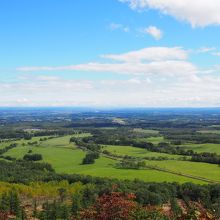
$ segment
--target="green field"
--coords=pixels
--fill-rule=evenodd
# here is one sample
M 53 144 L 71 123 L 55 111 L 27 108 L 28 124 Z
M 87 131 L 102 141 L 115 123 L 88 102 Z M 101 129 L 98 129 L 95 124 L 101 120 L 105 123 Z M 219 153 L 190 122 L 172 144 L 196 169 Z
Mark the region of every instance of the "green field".
M 133 131 L 137 133 L 148 134 L 152 135 L 156 135 L 159 134 L 159 131 L 155 130 L 144 129 L 140 128 L 134 128 Z
M 198 131 L 199 133 L 210 134 L 220 134 L 220 130 L 202 130 Z
M 220 155 L 220 144 L 215 144 L 211 143 L 199 144 L 189 143 L 187 144 L 181 145 L 185 147 L 184 148 L 191 150 L 192 150 L 199 153 L 206 152 L 215 153 L 219 155 Z
M 158 166 L 158 167 L 167 169 L 171 171 L 179 172 L 179 173 L 191 175 L 206 178 L 215 181 L 220 181 L 220 168 L 218 165 L 214 164 L 201 163 L 197 162 L 183 161 L 171 160 L 167 160 L 169 161 L 147 161 L 147 164 L 152 165 Z
M 140 179 L 146 181 L 154 181 L 159 182 L 166 181 L 171 182 L 176 181 L 181 183 L 185 182 L 204 183 L 203 181 L 198 180 L 185 177 L 173 174 L 150 169 L 144 170 L 118 169 L 114 167 L 117 161 L 101 156 L 95 163 L 91 165 L 81 165 L 82 160 L 85 155 L 85 152 L 77 148 L 74 144 L 70 144 L 69 141 L 70 136 L 63 137 L 55 138 L 43 141 L 37 146 L 23 146 L 19 145 L 18 147 L 12 149 L 3 155 L 11 156 L 17 158 L 22 158 L 30 149 L 34 153 L 42 154 L 44 162 L 50 163 L 55 170 L 59 173 L 66 173 L 71 174 L 73 173 L 90 175 L 103 177 L 107 177 L 123 179 Z M 131 150 L 142 150 L 145 151 L 144 149 L 129 148 L 125 149 L 131 153 L 133 152 Z M 146 154 L 152 156 L 156 153 L 147 152 L 146 150 Z M 136 152 L 137 156 L 140 153 Z M 135 154 L 135 151 L 133 153 Z
M 0 149 L 4 148 L 10 144 L 10 143 L 5 142 L 1 142 L 0 145 Z
M 69 142 L 70 138 L 74 135 L 70 135 L 62 137 L 58 137 L 50 139 L 49 139 L 45 141 L 40 142 L 40 144 L 39 145 L 43 147 L 51 147 L 49 146 L 56 147 L 70 147 L 73 145 Z
M 27 144 L 28 142 L 32 142 L 39 141 L 41 137 L 42 138 L 48 138 L 48 136 L 43 136 L 39 137 L 34 137 L 30 140 L 25 140 L 23 139 L 15 141 L 5 141 L 0 143 L 0 149 L 5 147 L 8 146 L 13 143 L 18 143 L 16 144 L 20 145 L 24 143 Z
M 209 179 L 215 181 L 220 181 L 220 168 L 218 165 L 212 164 L 194 162 L 177 160 L 179 158 L 183 156 L 164 154 L 162 153 L 150 152 L 144 149 L 136 148 L 129 146 L 113 146 L 109 145 L 104 148 L 104 149 L 109 150 L 108 151 L 120 156 L 127 155 L 142 158 L 147 156 L 150 157 L 157 157 L 161 156 L 175 159 L 175 160 L 152 161 L 147 160 L 146 163 L 149 165 L 157 166 L 157 167 L 165 169 L 179 173 L 196 176 Z
M 4 155 L 7 155 L 18 158 L 22 158 L 24 154 L 25 154 L 31 149 L 34 153 L 38 153 L 42 154 L 44 161 L 50 163 L 53 167 L 58 173 L 67 173 L 72 174 L 72 173 L 92 175 L 95 176 L 116 178 L 123 179 L 133 179 L 138 178 L 147 181 L 154 181 L 158 182 L 165 181 L 171 182 L 175 181 L 182 182 L 187 182 L 192 181 L 196 183 L 204 183 L 201 181 L 197 180 L 163 172 L 158 171 L 154 170 L 134 170 L 116 169 L 115 167 L 116 161 L 105 157 L 101 157 L 97 160 L 95 164 L 89 165 L 81 165 L 82 160 L 85 154 L 86 153 L 74 147 L 72 148 L 48 147 L 26 147 L 28 146 L 22 147 L 23 146 L 12 149 Z
M 96 160 L 95 164 L 89 165 L 80 165 L 86 153 L 73 144 L 69 142 L 70 138 L 74 135 L 69 135 L 68 136 L 58 137 L 54 137 L 40 142 L 40 137 L 35 137 L 30 141 L 25 140 L 15 141 L 18 143 L 18 147 L 12 149 L 3 155 L 18 158 L 22 158 L 30 149 L 34 153 L 40 153 L 43 157 L 43 161 L 51 164 L 54 169 L 59 173 L 63 173 L 74 174 L 72 173 L 91 175 L 95 176 L 116 178 L 123 179 L 133 179 L 137 178 L 146 181 L 154 181 L 159 182 L 166 181 L 171 182 L 175 181 L 181 183 L 185 182 L 204 183 L 203 181 L 188 177 L 186 175 L 191 175 L 195 177 L 204 178 L 215 181 L 220 181 L 220 167 L 216 165 L 204 163 L 198 163 L 178 160 L 183 156 L 165 154 L 163 153 L 150 152 L 146 150 L 129 146 L 120 146 L 104 145 L 102 150 L 106 150 L 116 155 L 123 156 L 127 155 L 139 158 L 150 157 L 167 157 L 167 160 L 158 161 L 146 160 L 146 164 L 158 168 L 166 169 L 161 171 L 153 169 L 140 170 L 122 169 L 117 169 L 116 166 L 117 161 L 113 159 L 107 158 L 104 155 Z M 183 147 L 199 152 L 216 152 L 220 154 L 220 145 L 214 144 L 188 144 Z M 152 137 L 147 139 L 155 144 L 164 141 L 163 137 Z M 37 146 L 29 146 L 27 142 L 33 142 L 38 141 Z M 87 133 L 75 135 L 78 137 L 85 137 L 91 135 Z M 1 146 L 6 146 L 10 144 L 10 142 L 5 143 L 1 143 Z M 167 172 L 165 170 L 175 172 L 175 174 Z M 23 142 L 27 145 L 22 146 Z
M 122 146 L 108 145 L 104 145 L 103 151 L 104 150 L 106 150 L 114 154 L 121 156 L 125 156 L 125 155 L 137 157 L 143 158 L 146 157 L 166 157 L 170 159 L 176 159 L 184 157 L 182 156 L 176 155 L 172 155 L 164 153 L 151 152 L 147 150 L 139 148 L 137 148 L 130 146 Z
M 170 142 L 166 140 L 165 140 L 163 136 L 157 136 L 155 137 L 141 138 L 136 139 L 139 141 L 141 141 L 150 142 L 157 145 L 158 144 L 161 142 Z

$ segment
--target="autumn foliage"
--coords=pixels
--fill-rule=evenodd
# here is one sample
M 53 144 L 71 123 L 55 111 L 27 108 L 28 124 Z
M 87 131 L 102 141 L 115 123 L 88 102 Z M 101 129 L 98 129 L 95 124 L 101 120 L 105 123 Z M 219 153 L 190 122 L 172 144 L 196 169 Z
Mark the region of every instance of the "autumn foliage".
M 133 214 L 137 208 L 137 204 L 134 200 L 135 196 L 131 194 L 126 195 L 118 192 L 112 192 L 111 194 L 107 195 L 105 194 L 97 199 L 96 203 L 93 206 L 86 210 L 83 210 L 80 214 L 81 219 L 86 219 L 90 220 L 94 219 L 99 220 L 116 220 L 114 219 L 128 220 L 132 219 Z
M 0 220 L 7 220 L 8 218 L 8 213 L 0 211 Z

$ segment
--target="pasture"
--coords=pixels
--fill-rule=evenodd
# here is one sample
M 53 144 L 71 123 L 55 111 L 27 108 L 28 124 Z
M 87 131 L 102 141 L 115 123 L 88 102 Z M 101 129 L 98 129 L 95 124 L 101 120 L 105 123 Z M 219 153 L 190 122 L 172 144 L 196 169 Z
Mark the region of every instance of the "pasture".
M 159 134 L 159 131 L 155 130 L 144 129 L 140 128 L 134 128 L 133 131 L 137 133 L 148 134 L 152 135 L 156 135 Z
M 188 143 L 188 144 L 181 145 L 186 149 L 192 150 L 199 153 L 206 152 L 215 153 L 219 155 L 220 155 L 220 144 L 209 143 L 201 144 Z
M 81 165 L 82 160 L 86 153 L 74 145 L 69 143 L 70 136 L 63 137 L 59 137 L 42 141 L 41 141 L 39 145 L 33 146 L 24 146 L 20 145 L 17 147 L 10 150 L 3 155 L 17 158 L 21 158 L 31 150 L 32 150 L 32 153 L 37 153 L 43 155 L 43 161 L 51 164 L 55 171 L 59 173 L 75 174 L 81 174 L 104 177 L 124 179 L 138 179 L 151 182 L 162 182 L 166 181 L 168 182 L 172 182 L 176 181 L 181 183 L 185 182 L 204 183 L 203 181 L 190 178 L 165 172 L 159 171 L 152 169 L 141 170 L 123 169 L 119 169 L 115 167 L 117 161 L 103 156 L 96 160 L 95 164 L 85 165 Z M 139 150 L 146 151 L 146 155 L 154 156 L 158 154 L 156 153 L 149 152 L 143 149 L 134 148 L 127 147 L 127 149 L 123 149 L 128 153 L 129 152 L 140 156 L 141 152 L 138 152 Z
M 198 131 L 199 133 L 208 134 L 220 134 L 220 130 L 202 130 Z
M 140 138 L 137 140 L 142 141 L 151 142 L 152 144 L 156 144 L 156 145 L 160 143 L 161 142 L 167 142 L 169 141 L 165 140 L 163 136 L 157 136 L 155 137 L 144 138 Z
M 114 154 L 121 156 L 125 156 L 125 155 L 142 158 L 147 157 L 165 157 L 169 159 L 178 159 L 183 157 L 184 156 L 176 155 L 172 155 L 164 153 L 151 152 L 145 149 L 137 148 L 130 146 L 123 146 L 107 145 L 103 145 L 103 150 L 106 150 Z
M 184 174 L 196 176 L 206 178 L 215 181 L 219 181 L 220 183 L 220 169 L 219 165 L 213 164 L 201 163 L 197 162 L 185 161 L 169 160 L 167 161 L 146 161 L 147 164 L 156 166 L 162 168 L 167 169 L 171 171 L 177 172 L 181 174 Z

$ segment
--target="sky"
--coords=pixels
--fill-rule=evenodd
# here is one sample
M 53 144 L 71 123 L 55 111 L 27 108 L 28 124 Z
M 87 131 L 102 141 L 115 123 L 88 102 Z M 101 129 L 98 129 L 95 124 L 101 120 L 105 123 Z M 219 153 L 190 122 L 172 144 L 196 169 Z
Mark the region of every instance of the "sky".
M 0 0 L 0 106 L 85 106 L 108 107 L 220 107 L 220 0 L 92 0 Z

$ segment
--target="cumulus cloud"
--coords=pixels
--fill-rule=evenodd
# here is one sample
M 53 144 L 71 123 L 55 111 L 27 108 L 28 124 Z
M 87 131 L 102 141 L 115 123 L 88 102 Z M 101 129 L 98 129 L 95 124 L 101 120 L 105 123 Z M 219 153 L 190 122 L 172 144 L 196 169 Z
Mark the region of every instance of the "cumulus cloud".
M 172 16 L 179 20 L 186 21 L 190 23 L 193 27 L 198 27 L 196 26 L 204 27 L 210 25 L 220 25 L 220 1 L 218 0 L 163 0 L 118 0 L 121 2 L 128 3 L 131 8 L 134 9 L 151 9 L 158 10 L 164 14 Z
M 141 32 L 147 34 L 151 35 L 151 36 L 157 40 L 160 40 L 163 36 L 163 32 L 158 28 L 154 26 L 149 26 L 149 27 L 142 29 Z

